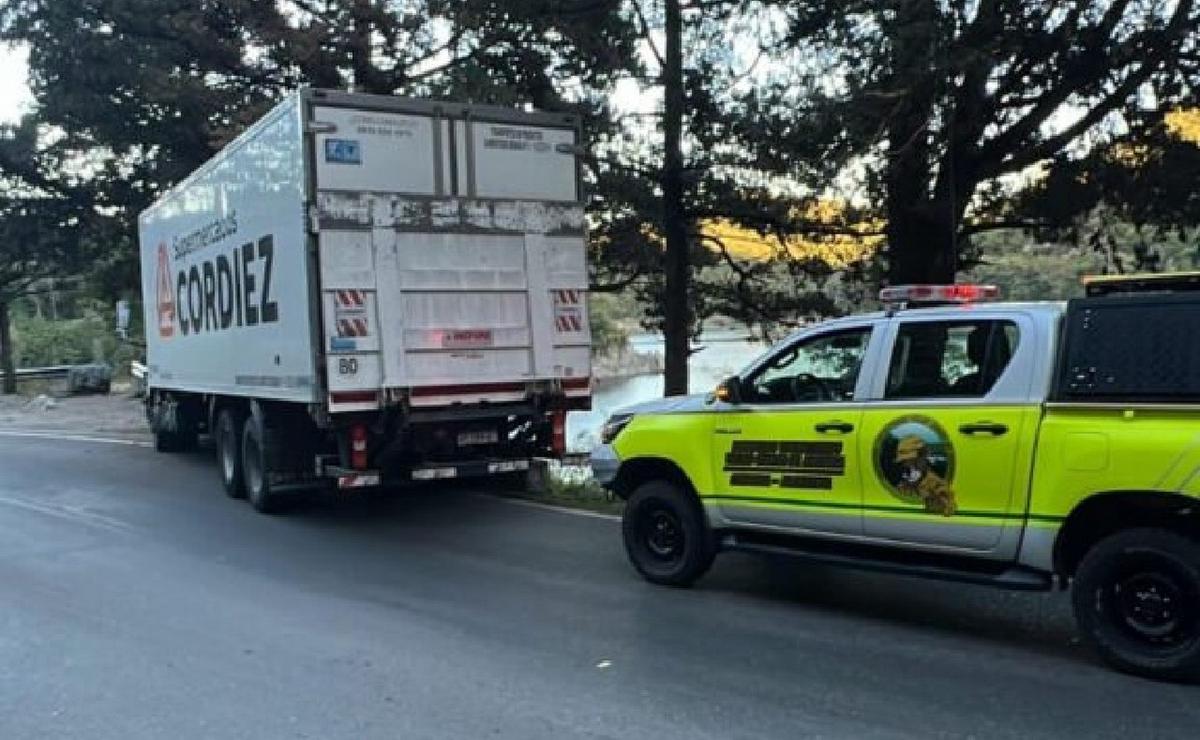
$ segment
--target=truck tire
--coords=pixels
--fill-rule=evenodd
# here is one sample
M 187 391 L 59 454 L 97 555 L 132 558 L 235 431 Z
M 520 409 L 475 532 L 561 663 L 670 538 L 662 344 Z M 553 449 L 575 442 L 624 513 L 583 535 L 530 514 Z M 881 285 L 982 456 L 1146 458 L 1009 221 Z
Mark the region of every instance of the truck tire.
M 154 446 L 156 451 L 162 453 L 176 453 L 193 451 L 198 445 L 198 434 L 194 429 L 171 432 L 165 431 L 154 431 Z
M 1075 615 L 1083 640 L 1110 664 L 1122 671 L 1152 679 L 1178 681 L 1200 680 L 1200 542 L 1166 529 L 1140 528 L 1117 533 L 1100 541 L 1084 557 L 1075 575 L 1072 597 Z
M 274 469 L 279 452 L 272 433 L 264 425 L 259 416 L 251 415 L 246 420 L 243 426 L 242 441 L 242 459 L 244 488 L 247 499 L 256 510 L 262 513 L 278 513 L 282 507 L 281 497 L 279 493 L 272 490 L 271 474 Z
M 158 392 L 146 405 L 147 420 L 154 434 L 154 446 L 157 453 L 175 453 L 193 451 L 198 445 L 198 427 L 196 418 L 189 412 L 189 408 L 181 404 L 174 405 L 174 422 L 167 429 L 164 408 L 167 404 L 174 403 L 171 397 Z
M 219 411 L 214 431 L 216 455 L 224 490 L 232 498 L 244 498 L 246 494 L 244 484 L 244 470 L 242 452 L 242 442 L 244 415 L 232 408 L 224 408 Z
M 715 539 L 701 507 L 694 497 L 668 481 L 651 481 L 638 487 L 629 498 L 624 511 L 622 529 L 626 553 L 634 567 L 645 579 L 653 583 L 677 587 L 689 587 L 710 569 L 716 553 Z

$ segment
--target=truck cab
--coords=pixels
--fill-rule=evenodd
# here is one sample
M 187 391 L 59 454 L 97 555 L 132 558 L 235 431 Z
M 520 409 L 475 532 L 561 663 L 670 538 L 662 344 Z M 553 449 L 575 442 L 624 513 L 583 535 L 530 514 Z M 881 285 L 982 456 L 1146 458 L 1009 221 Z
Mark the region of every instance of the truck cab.
M 598 480 L 627 501 L 623 527 L 627 552 L 638 572 L 653 582 L 684 586 L 701 577 L 720 549 L 783 551 L 830 563 L 1021 589 L 1074 585 L 1076 616 L 1085 639 L 1116 667 L 1156 677 L 1192 677 L 1200 673 L 1200 407 L 1187 384 L 1169 378 L 1190 368 L 1190 349 L 1158 333 L 1200 326 L 1198 294 L 1181 283 L 1136 287 L 1110 280 L 1093 282 L 1087 298 L 1072 302 L 998 303 L 990 286 L 906 286 L 884 289 L 884 311 L 829 321 L 798 331 L 707 395 L 657 401 L 621 411 L 609 419 L 592 461 Z M 1114 332 L 1142 354 L 1158 347 L 1141 365 L 1111 351 Z M 1144 368 L 1154 361 L 1166 381 Z

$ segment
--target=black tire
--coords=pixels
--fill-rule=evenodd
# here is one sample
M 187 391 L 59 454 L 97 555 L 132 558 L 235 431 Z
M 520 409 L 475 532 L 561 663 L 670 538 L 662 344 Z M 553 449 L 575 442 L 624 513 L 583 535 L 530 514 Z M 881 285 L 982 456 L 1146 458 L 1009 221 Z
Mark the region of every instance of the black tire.
M 700 505 L 695 497 L 666 481 L 653 481 L 640 485 L 630 497 L 624 510 L 622 529 L 626 552 L 635 569 L 647 580 L 656 584 L 680 587 L 690 586 L 710 569 L 716 553 L 715 539 Z
M 242 459 L 244 488 L 247 499 L 256 510 L 262 513 L 277 513 L 283 508 L 280 494 L 272 490 L 271 475 L 276 452 L 273 446 L 273 440 L 264 426 L 260 417 L 251 415 L 246 420 L 243 426 L 242 441 Z
M 528 492 L 532 489 L 530 471 L 516 471 L 514 472 L 502 473 L 496 474 L 491 477 L 491 482 L 498 490 L 507 492 L 522 493 Z
M 198 434 L 194 429 L 174 432 L 160 431 L 154 431 L 154 446 L 156 451 L 162 453 L 179 453 L 193 451 L 198 445 Z
M 216 454 L 223 487 L 227 495 L 233 498 L 244 498 L 246 494 L 244 484 L 244 470 L 242 454 L 242 442 L 244 415 L 232 408 L 222 408 L 218 414 L 214 432 Z
M 1200 542 L 1166 529 L 1140 528 L 1121 532 L 1101 540 L 1086 554 L 1075 575 L 1072 597 L 1076 620 L 1084 641 L 1111 665 L 1125 672 L 1157 680 L 1190 681 L 1200 680 Z
M 175 423 L 177 428 L 169 431 L 160 428 L 162 421 L 162 407 L 171 400 L 159 394 L 146 407 L 148 422 L 154 434 L 154 446 L 157 453 L 176 453 L 192 451 L 198 446 L 198 431 L 195 418 L 188 412 L 188 408 L 181 405 L 175 407 Z
M 162 431 L 154 431 L 154 448 L 156 452 L 163 453 L 171 453 L 178 452 L 179 444 L 175 433 Z

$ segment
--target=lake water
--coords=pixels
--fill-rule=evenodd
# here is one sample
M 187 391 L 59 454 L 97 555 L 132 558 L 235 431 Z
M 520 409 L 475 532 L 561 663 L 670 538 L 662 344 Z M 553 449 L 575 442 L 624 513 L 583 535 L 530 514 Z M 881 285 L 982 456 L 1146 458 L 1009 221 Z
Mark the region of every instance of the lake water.
M 586 412 L 570 412 L 567 421 L 568 450 L 575 452 L 589 451 L 598 441 L 599 428 L 613 411 L 628 405 L 662 397 L 663 378 L 660 373 L 597 383 L 593 397 L 593 410 Z M 719 381 L 738 372 L 766 350 L 767 345 L 751 340 L 744 331 L 712 331 L 703 335 L 697 345 L 703 348 L 690 357 L 689 387 L 691 392 L 705 392 L 713 389 Z M 664 344 L 661 335 L 641 334 L 630 337 L 631 348 L 640 353 L 663 353 Z

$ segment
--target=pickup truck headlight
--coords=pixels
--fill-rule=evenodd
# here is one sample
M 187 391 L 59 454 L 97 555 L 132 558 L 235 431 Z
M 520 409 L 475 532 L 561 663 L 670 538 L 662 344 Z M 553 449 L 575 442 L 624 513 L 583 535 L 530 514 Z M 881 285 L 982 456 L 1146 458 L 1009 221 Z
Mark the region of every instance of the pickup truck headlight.
M 610 444 L 632 420 L 635 416 L 632 414 L 617 414 L 609 417 L 602 427 L 600 437 L 602 444 Z

